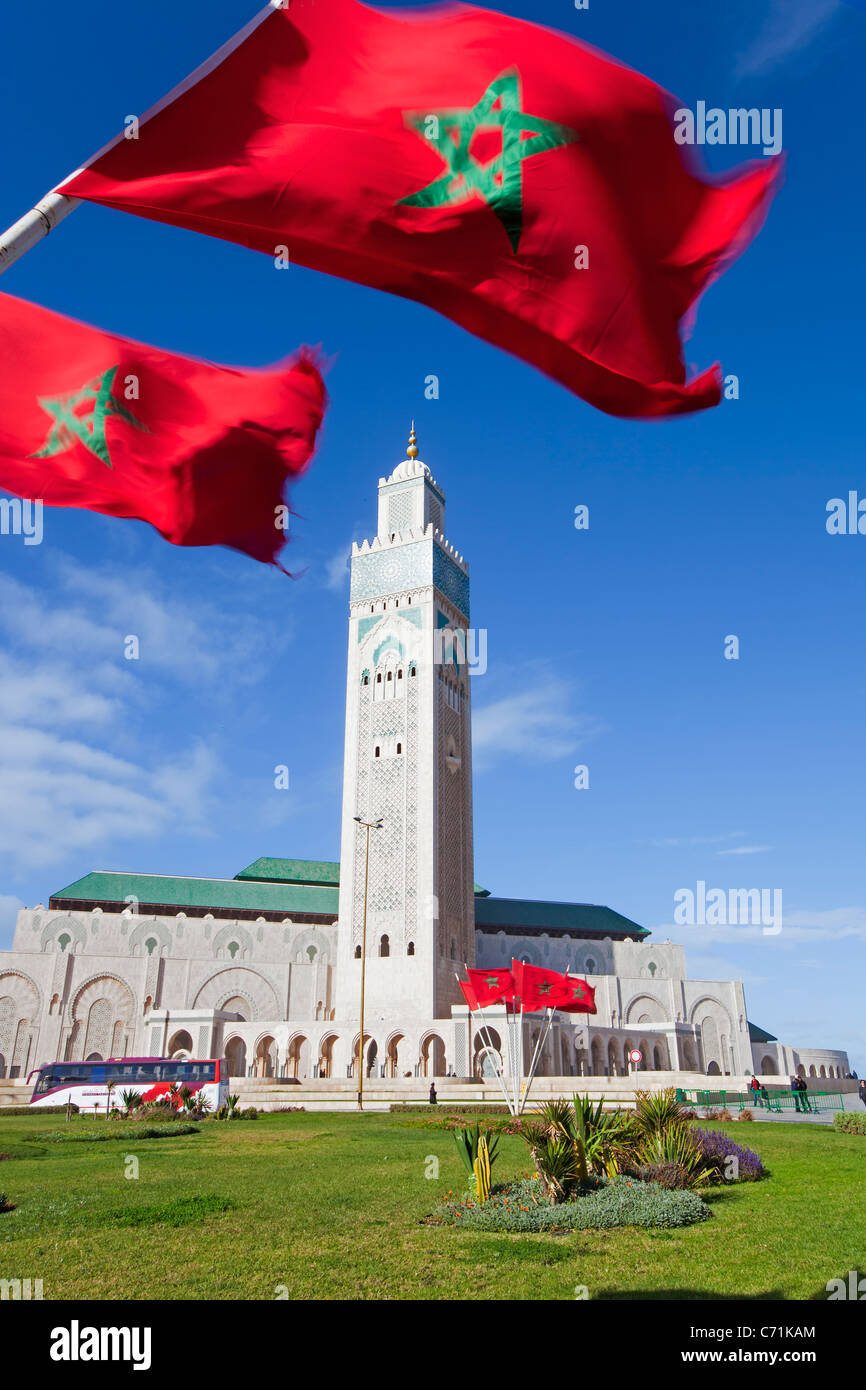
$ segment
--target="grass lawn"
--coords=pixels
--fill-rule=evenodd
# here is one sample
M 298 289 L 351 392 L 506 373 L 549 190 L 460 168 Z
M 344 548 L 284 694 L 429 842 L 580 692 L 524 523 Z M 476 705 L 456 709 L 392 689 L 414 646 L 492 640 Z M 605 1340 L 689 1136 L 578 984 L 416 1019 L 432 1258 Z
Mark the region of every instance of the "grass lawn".
M 866 1138 L 817 1127 L 757 1123 L 717 1125 L 760 1153 L 772 1176 L 764 1181 L 708 1191 L 714 1219 L 681 1230 L 581 1232 L 567 1235 L 510 1235 L 464 1232 L 419 1224 L 449 1188 L 461 1190 L 465 1176 L 449 1132 L 409 1126 L 397 1115 L 274 1114 L 232 1123 L 203 1123 L 198 1133 L 170 1138 L 72 1143 L 26 1142 L 46 1132 L 120 1123 L 58 1116 L 5 1117 L 0 1115 L 0 1186 L 16 1209 L 0 1215 L 0 1278 L 42 1278 L 45 1299 L 273 1299 L 282 1285 L 291 1299 L 574 1299 L 576 1286 L 585 1285 L 591 1298 L 826 1298 L 826 1281 L 866 1265 Z M 519 1138 L 503 1136 L 493 1178 L 500 1180 L 528 1172 L 525 1144 Z M 126 1178 L 129 1154 L 138 1158 L 139 1178 Z M 440 1178 L 429 1179 L 429 1155 L 439 1159 Z

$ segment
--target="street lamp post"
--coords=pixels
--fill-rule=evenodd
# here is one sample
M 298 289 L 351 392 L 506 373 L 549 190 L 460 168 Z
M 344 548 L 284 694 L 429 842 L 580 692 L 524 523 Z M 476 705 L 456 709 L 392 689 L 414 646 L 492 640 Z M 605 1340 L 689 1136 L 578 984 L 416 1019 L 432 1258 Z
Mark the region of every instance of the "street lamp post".
M 355 816 L 354 820 L 366 829 L 366 850 L 361 957 L 360 1029 L 358 1059 L 359 1073 L 358 1106 L 359 1111 L 363 1111 L 364 1049 L 364 1028 L 366 948 L 367 906 L 368 888 L 370 833 L 371 829 L 382 828 L 382 817 L 372 822 L 366 822 L 359 816 Z

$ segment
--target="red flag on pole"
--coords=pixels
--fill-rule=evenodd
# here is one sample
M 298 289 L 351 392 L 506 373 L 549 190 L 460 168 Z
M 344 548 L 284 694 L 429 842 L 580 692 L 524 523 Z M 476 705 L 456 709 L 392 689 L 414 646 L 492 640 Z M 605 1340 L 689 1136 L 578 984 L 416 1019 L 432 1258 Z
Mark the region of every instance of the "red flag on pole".
M 506 968 L 492 968 L 487 970 L 466 967 L 470 985 L 480 1008 L 504 1000 L 509 1001 L 513 996 L 513 983 L 511 971 Z
M 566 988 L 570 997 L 564 1002 L 560 1003 L 556 1006 L 563 1012 L 576 1013 L 584 1012 L 593 1014 L 597 1012 L 595 1001 L 595 989 L 585 981 L 566 975 Z
M 758 233 L 781 173 L 781 157 L 761 158 L 739 173 L 710 181 L 698 176 L 673 131 L 674 99 L 648 79 L 572 38 L 508 16 L 456 3 L 415 13 L 378 11 L 352 0 L 268 8 L 143 119 L 137 141 L 120 138 L 57 188 L 60 192 L 234 241 L 275 257 L 285 247 L 294 262 L 428 304 L 480 337 L 538 367 L 602 410 L 621 416 L 658 416 L 717 405 L 722 393 L 719 365 L 686 382 L 679 330 L 696 299 Z
M 294 363 L 259 371 L 221 367 L 120 338 L 5 294 L 0 297 L 0 488 L 51 506 L 80 508 L 149 522 L 171 543 L 187 546 L 223 544 L 273 564 L 286 538 L 287 507 L 282 500 L 286 479 L 302 473 L 310 461 L 327 400 L 320 372 L 311 357 L 303 352 Z
M 463 982 L 458 979 L 458 983 L 465 1000 L 471 1011 L 475 1011 L 481 1009 L 479 1003 L 471 984 Z
M 570 999 L 568 976 L 561 973 L 527 963 L 513 960 L 511 969 L 514 980 L 514 991 L 520 997 L 525 1011 L 530 1012 L 544 1008 L 559 1007 Z

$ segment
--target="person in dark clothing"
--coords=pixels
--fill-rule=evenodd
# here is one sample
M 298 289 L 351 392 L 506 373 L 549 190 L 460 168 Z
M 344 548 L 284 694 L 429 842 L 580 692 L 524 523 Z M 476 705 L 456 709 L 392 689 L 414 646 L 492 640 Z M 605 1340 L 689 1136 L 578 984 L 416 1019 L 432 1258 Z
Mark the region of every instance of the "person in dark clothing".
M 800 1093 L 800 1098 L 804 1113 L 812 1113 L 814 1107 L 811 1104 L 808 1093 L 808 1086 L 805 1078 L 798 1078 L 798 1089 Z
M 429 1103 L 435 1106 L 438 1102 L 437 1094 L 435 1088 L 435 1083 L 431 1083 L 429 1094 Z
M 801 1107 L 800 1084 L 797 1077 L 791 1075 L 790 1082 L 790 1089 L 794 1097 L 795 1107 L 796 1113 L 801 1113 Z

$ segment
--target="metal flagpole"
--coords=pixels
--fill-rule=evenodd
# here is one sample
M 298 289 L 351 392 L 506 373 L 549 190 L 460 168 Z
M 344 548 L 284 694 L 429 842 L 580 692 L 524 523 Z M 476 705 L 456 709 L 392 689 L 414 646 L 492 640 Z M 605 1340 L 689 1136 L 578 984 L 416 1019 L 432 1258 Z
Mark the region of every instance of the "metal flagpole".
M 510 1114 L 514 1114 L 504 1083 L 502 1071 L 496 1069 L 496 1064 L 494 1059 L 494 1071 L 503 1093 L 506 1104 Z M 498 1050 L 493 1047 L 489 1029 L 489 1025 L 485 1023 L 483 1027 L 479 1027 L 478 1032 L 480 1033 L 487 1032 L 487 1048 L 495 1055 Z M 483 1008 L 479 1003 L 479 1012 L 483 1013 Z M 455 971 L 455 977 L 460 983 L 458 974 Z M 470 1007 L 470 1019 L 472 1018 L 473 1012 Z M 471 1052 L 471 1032 L 470 1034 L 470 1054 Z M 468 972 L 468 968 L 464 962 L 464 967 Z M 483 1066 L 482 1068 L 482 1081 L 483 1079 Z
M 55 192 L 51 192 L 0 236 L 0 275 L 50 232 L 55 226 L 80 205 L 82 200 Z
M 523 1113 L 528 1095 L 535 1074 L 535 1070 L 551 1026 L 555 1009 L 552 1005 L 548 1011 L 548 1017 L 538 1040 L 527 1080 L 526 1089 L 523 1096 L 519 1113 Z

